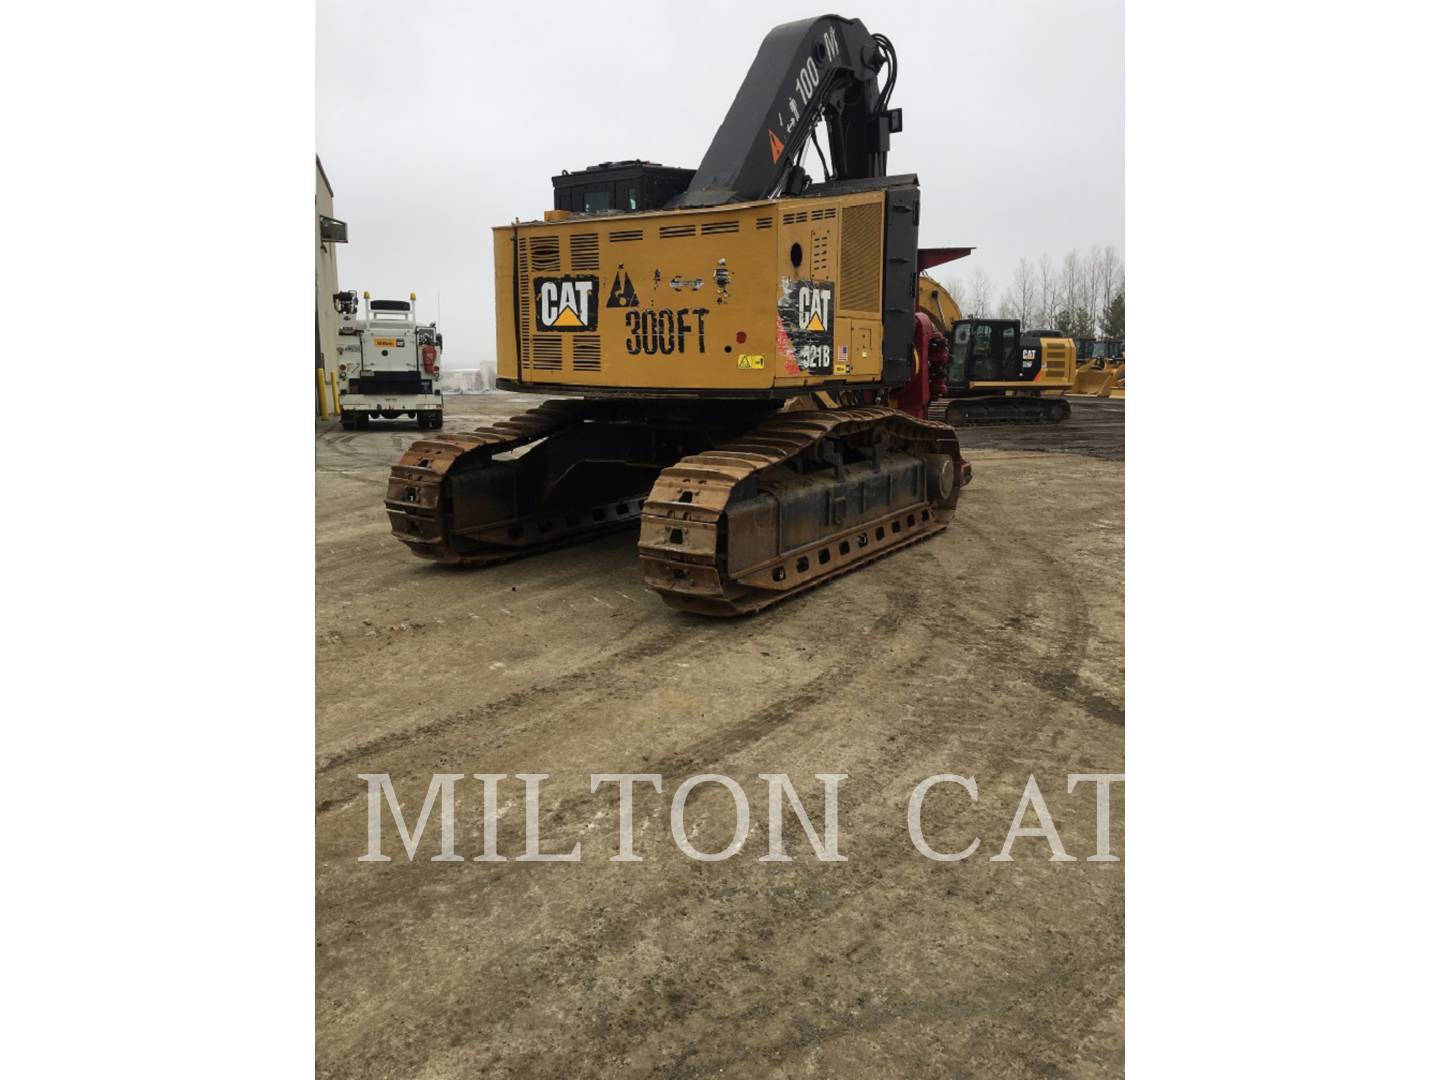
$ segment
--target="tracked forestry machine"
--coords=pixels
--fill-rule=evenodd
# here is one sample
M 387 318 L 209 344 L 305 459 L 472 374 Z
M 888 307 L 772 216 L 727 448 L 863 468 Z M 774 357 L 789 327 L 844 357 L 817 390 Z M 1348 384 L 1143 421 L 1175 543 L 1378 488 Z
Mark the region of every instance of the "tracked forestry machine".
M 971 475 L 951 426 L 926 419 L 931 341 L 942 337 L 916 303 L 920 268 L 960 249 L 918 249 L 920 197 L 915 175 L 885 175 L 890 136 L 901 130 L 901 111 L 889 106 L 897 68 L 892 43 L 855 20 L 826 16 L 778 26 L 768 34 L 697 171 L 636 161 L 612 163 L 554 177 L 555 207 L 539 220 L 494 229 L 498 387 L 550 397 L 530 411 L 478 431 L 430 436 L 414 444 L 393 468 L 385 501 L 395 535 L 417 555 L 449 564 L 483 565 L 580 541 L 639 519 L 638 551 L 646 580 L 670 605 L 721 617 L 754 611 L 944 530 Z M 811 144 L 825 176 L 812 183 L 800 161 Z M 817 135 L 824 119 L 829 155 Z

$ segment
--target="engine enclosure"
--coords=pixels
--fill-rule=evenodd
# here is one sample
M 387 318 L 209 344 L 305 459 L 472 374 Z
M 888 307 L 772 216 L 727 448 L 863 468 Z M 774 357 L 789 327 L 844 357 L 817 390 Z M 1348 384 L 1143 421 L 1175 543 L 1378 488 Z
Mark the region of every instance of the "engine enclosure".
M 497 384 L 506 389 L 544 393 L 779 397 L 824 388 L 892 388 L 910 379 L 920 191 L 913 175 L 815 186 L 803 196 L 689 209 L 575 215 L 552 211 L 550 220 L 495 228 Z

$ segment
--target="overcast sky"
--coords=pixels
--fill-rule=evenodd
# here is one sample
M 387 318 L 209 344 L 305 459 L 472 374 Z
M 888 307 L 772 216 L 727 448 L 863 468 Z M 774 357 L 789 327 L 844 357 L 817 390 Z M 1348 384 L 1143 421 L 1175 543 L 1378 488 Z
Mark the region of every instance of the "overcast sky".
M 416 291 L 422 321 L 438 316 L 451 369 L 494 363 L 492 226 L 537 217 L 552 204 L 551 175 L 607 160 L 641 158 L 686 167 L 697 166 L 767 31 L 776 24 L 826 12 L 814 3 L 729 1 L 724 4 L 509 2 L 319 0 L 317 8 L 317 149 L 335 191 L 335 216 L 349 223 L 349 242 L 339 253 L 340 286 L 397 298 Z M 975 245 L 973 257 L 939 270 L 941 277 L 982 267 L 994 280 L 997 300 L 1018 257 L 1114 243 L 1123 254 L 1123 5 L 1113 0 L 944 0 L 929 4 L 875 4 L 835 9 L 894 41 L 900 69 L 891 104 L 904 109 L 904 131 L 893 138 L 888 171 L 919 174 L 922 194 L 922 246 Z

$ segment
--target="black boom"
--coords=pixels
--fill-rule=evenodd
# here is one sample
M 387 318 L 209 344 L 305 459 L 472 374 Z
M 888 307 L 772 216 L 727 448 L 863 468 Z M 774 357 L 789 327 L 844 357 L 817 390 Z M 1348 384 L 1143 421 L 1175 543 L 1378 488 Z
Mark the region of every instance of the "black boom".
M 729 110 L 686 191 L 670 205 L 677 207 L 696 207 L 768 198 L 781 193 L 793 194 L 800 172 L 795 162 L 822 117 L 826 122 L 830 146 L 830 180 L 857 180 L 884 176 L 890 135 L 901 130 L 901 110 L 887 108 L 896 73 L 895 49 L 883 35 L 871 35 L 860 20 L 830 15 L 784 24 L 767 34 Z M 878 77 L 882 68 L 887 73 L 882 87 Z

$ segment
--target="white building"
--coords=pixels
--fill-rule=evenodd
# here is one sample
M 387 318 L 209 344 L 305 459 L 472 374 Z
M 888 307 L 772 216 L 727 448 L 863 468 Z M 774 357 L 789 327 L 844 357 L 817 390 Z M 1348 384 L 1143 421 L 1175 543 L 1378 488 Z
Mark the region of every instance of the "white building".
M 319 389 L 315 369 L 324 369 L 328 378 L 334 379 L 337 373 L 339 316 L 335 308 L 333 297 L 339 291 L 336 253 L 338 244 L 348 242 L 348 230 L 345 222 L 335 219 L 333 205 L 334 193 L 317 155 L 316 160 L 316 245 L 315 284 L 316 298 L 315 359 L 308 374 L 317 402 L 317 416 Z

